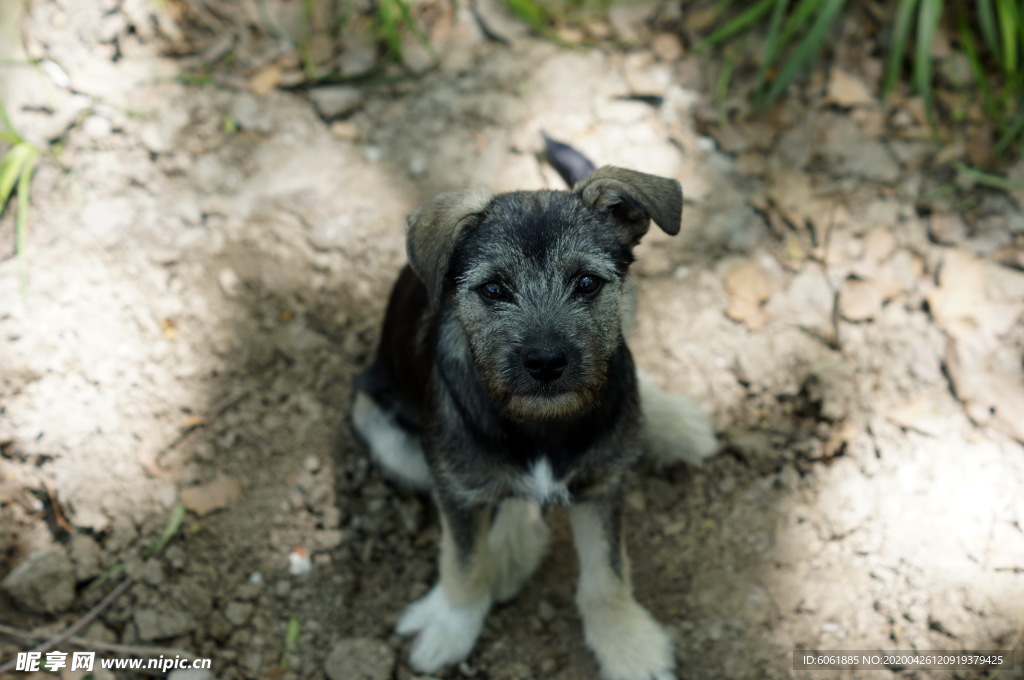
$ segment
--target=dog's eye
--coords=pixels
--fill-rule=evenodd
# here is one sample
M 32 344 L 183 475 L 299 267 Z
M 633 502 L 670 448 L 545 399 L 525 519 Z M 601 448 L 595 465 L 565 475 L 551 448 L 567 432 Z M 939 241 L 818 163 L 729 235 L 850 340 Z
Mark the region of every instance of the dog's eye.
M 509 295 L 507 290 L 500 284 L 496 282 L 488 282 L 479 287 L 478 291 L 482 298 L 487 302 L 491 302 L 508 299 Z
M 604 281 L 596 276 L 588 275 L 583 275 L 578 280 L 576 286 L 576 293 L 586 296 L 591 296 L 597 293 L 603 285 Z

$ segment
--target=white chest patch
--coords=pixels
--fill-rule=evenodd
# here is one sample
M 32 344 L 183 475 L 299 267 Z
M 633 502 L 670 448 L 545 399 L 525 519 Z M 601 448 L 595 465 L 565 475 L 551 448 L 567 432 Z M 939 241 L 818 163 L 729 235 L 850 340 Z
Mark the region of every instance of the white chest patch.
M 532 466 L 529 473 L 520 479 L 524 494 L 541 504 L 568 504 L 571 498 L 570 494 L 564 483 L 556 479 L 548 458 L 539 458 Z

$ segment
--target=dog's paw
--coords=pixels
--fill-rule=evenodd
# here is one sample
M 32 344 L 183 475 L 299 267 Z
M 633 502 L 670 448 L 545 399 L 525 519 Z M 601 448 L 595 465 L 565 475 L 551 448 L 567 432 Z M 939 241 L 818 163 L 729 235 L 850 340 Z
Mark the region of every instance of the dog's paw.
M 586 641 L 597 657 L 601 668 L 601 675 L 604 680 L 675 680 L 673 642 L 670 636 L 648 611 L 633 600 L 588 607 L 583 610 Z
M 487 597 L 481 604 L 470 607 L 456 607 L 450 604 L 439 583 L 424 597 L 410 605 L 403 614 L 396 627 L 396 633 L 405 636 L 419 633 L 413 644 L 409 660 L 411 666 L 420 672 L 431 673 L 442 667 L 464 660 L 471 652 L 482 629 L 485 618 L 490 606 L 490 601 Z

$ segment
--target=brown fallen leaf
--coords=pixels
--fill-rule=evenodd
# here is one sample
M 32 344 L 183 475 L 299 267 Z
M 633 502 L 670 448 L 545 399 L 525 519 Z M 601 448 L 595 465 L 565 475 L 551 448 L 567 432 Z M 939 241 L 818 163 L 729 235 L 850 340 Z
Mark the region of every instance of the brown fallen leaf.
M 752 330 L 759 330 L 767 321 L 767 316 L 761 308 L 762 303 L 770 297 L 774 291 L 772 283 L 761 265 L 754 258 L 733 268 L 726 274 L 725 281 L 726 289 L 730 296 L 730 303 L 726 311 L 727 315 L 734 320 L 742 322 Z
M 282 67 L 276 63 L 266 67 L 254 75 L 249 82 L 249 89 L 254 93 L 260 96 L 264 96 L 274 89 L 281 82 L 283 75 Z
M 826 100 L 842 107 L 850 107 L 870 105 L 875 104 L 877 100 L 863 81 L 841 68 L 835 67 L 830 70 L 828 89 L 826 95 Z
M 1024 443 L 1024 380 L 1021 375 L 1008 375 L 1003 371 L 994 370 L 990 367 L 984 343 L 976 337 L 968 340 L 949 339 L 945 356 L 945 364 L 957 396 L 965 405 L 968 415 L 980 425 L 988 425 Z
M 216 510 L 227 508 L 241 498 L 242 494 L 241 483 L 235 478 L 220 473 L 210 482 L 181 490 L 180 494 L 181 500 L 187 509 L 201 516 L 206 515 Z

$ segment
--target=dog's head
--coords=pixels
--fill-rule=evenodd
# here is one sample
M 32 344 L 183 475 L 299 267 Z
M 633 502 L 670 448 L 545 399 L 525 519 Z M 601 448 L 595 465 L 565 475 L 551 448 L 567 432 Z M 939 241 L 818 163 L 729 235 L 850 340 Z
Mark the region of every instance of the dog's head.
M 608 364 L 622 341 L 621 316 L 628 267 L 633 260 L 632 249 L 647 231 L 651 220 L 673 236 L 681 229 L 682 191 L 677 181 L 613 167 L 602 167 L 570 192 L 545 191 L 515 192 L 494 196 L 481 189 L 441 195 L 409 217 L 407 246 L 410 263 L 426 287 L 433 307 L 450 298 L 455 317 L 467 337 L 474 363 L 493 400 L 501 406 L 507 416 L 522 420 L 546 420 L 570 417 L 592 407 L 606 379 Z

